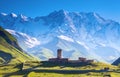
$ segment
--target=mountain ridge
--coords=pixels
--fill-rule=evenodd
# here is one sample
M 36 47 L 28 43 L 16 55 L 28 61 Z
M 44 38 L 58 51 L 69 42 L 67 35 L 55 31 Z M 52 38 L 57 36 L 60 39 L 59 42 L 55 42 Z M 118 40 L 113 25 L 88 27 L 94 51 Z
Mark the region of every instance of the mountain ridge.
M 51 56 L 55 56 L 55 50 L 56 48 L 60 48 L 64 50 L 66 54 L 66 52 L 73 52 L 69 55 L 71 55 L 75 56 L 76 53 L 80 54 L 76 57 L 82 56 L 86 56 L 82 53 L 88 53 L 89 58 L 93 57 L 94 59 L 98 58 L 102 60 L 102 59 L 108 62 L 112 62 L 117 58 L 119 57 L 120 53 L 120 47 L 119 49 L 120 41 L 120 35 L 119 37 L 120 29 L 120 25 L 119 23 L 112 20 L 107 20 L 100 16 L 99 14 L 95 13 L 86 13 L 80 12 L 82 13 L 76 12 L 70 12 L 63 10 L 59 10 L 61 11 L 55 11 L 51 13 L 46 16 L 34 17 L 36 18 L 25 17 L 27 21 L 21 20 L 13 21 L 12 26 L 11 23 L 11 19 L 8 24 L 3 22 L 4 21 L 0 20 L 0 24 L 5 24 L 2 26 L 6 29 L 14 30 L 14 31 L 18 32 L 18 34 L 16 35 L 12 34 L 16 37 L 21 41 L 21 39 L 19 36 L 19 31 L 20 32 L 24 33 L 29 36 L 37 39 L 40 43 L 31 48 L 29 46 L 26 50 L 30 53 L 34 54 L 35 55 L 39 53 L 40 53 L 37 57 L 41 57 L 39 55 L 43 55 L 41 54 L 44 50 L 44 49 L 47 50 L 48 53 L 43 56 L 49 58 L 45 55 L 53 53 Z M 52 40 L 53 42 L 51 49 L 49 46 L 51 43 Z M 27 44 L 25 43 L 21 45 L 25 46 Z M 53 40 L 56 40 L 57 42 L 56 44 Z M 71 57 L 73 56 L 67 56 L 67 54 L 64 56 Z
M 9 33 L 6 31 L 1 27 L 0 28 L 0 64 L 3 63 L 1 64 L 6 64 L 10 63 L 11 64 L 23 62 L 28 60 L 32 60 L 32 56 L 29 55 L 22 50 L 19 46 L 16 39 Z
M 120 57 L 111 64 L 113 65 L 119 65 L 120 63 Z

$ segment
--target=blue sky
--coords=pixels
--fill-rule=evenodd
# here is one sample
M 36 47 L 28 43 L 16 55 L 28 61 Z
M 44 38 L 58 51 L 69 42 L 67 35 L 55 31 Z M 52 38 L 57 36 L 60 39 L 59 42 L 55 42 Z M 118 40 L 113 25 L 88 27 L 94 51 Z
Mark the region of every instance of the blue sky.
M 17 14 L 21 14 L 21 13 L 27 16 L 33 17 L 46 15 L 55 10 L 58 10 L 63 9 L 68 11 L 83 12 L 95 12 L 99 14 L 101 16 L 107 19 L 110 19 L 115 20 L 119 22 L 120 22 L 120 0 L 0 0 L 0 12 L 9 13 L 13 12 Z

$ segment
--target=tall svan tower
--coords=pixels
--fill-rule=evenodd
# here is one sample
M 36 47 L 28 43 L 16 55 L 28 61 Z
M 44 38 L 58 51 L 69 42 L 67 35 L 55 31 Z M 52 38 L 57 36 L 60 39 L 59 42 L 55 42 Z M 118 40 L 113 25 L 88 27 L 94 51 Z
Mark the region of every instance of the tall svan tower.
M 60 59 L 62 58 L 61 52 L 62 54 L 62 49 L 58 49 L 57 52 L 57 58 Z

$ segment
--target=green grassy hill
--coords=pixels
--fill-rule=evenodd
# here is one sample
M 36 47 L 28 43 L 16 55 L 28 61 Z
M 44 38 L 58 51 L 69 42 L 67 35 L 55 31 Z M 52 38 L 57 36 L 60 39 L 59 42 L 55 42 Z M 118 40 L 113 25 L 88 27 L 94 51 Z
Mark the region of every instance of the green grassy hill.
M 33 57 L 29 55 L 24 52 L 23 51 L 19 46 L 16 39 L 9 33 L 2 28 L 0 26 L 0 64 L 3 64 L 10 63 L 8 64 L 13 63 L 18 63 L 26 61 L 33 60 L 34 58 Z

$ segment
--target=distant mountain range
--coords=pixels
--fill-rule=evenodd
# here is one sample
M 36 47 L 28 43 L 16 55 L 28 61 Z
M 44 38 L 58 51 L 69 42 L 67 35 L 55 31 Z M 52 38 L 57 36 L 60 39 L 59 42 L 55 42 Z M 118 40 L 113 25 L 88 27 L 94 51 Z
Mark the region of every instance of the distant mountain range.
M 29 53 L 34 55 L 38 57 L 43 60 L 45 60 L 49 58 L 57 56 L 56 55 L 56 50 L 59 48 L 63 49 L 63 56 L 72 59 L 76 59 L 81 56 L 84 57 L 97 60 L 99 61 L 108 62 L 112 63 L 113 61 L 119 57 L 120 57 L 120 25 L 119 23 L 112 20 L 108 20 L 95 13 L 71 12 L 70 12 L 63 10 L 58 10 L 60 11 L 55 11 L 46 16 L 40 16 L 33 18 L 25 16 L 21 14 L 17 15 L 13 13 L 9 14 L 1 13 L 0 16 L 0 25 L 17 38 L 18 42 L 23 49 Z

